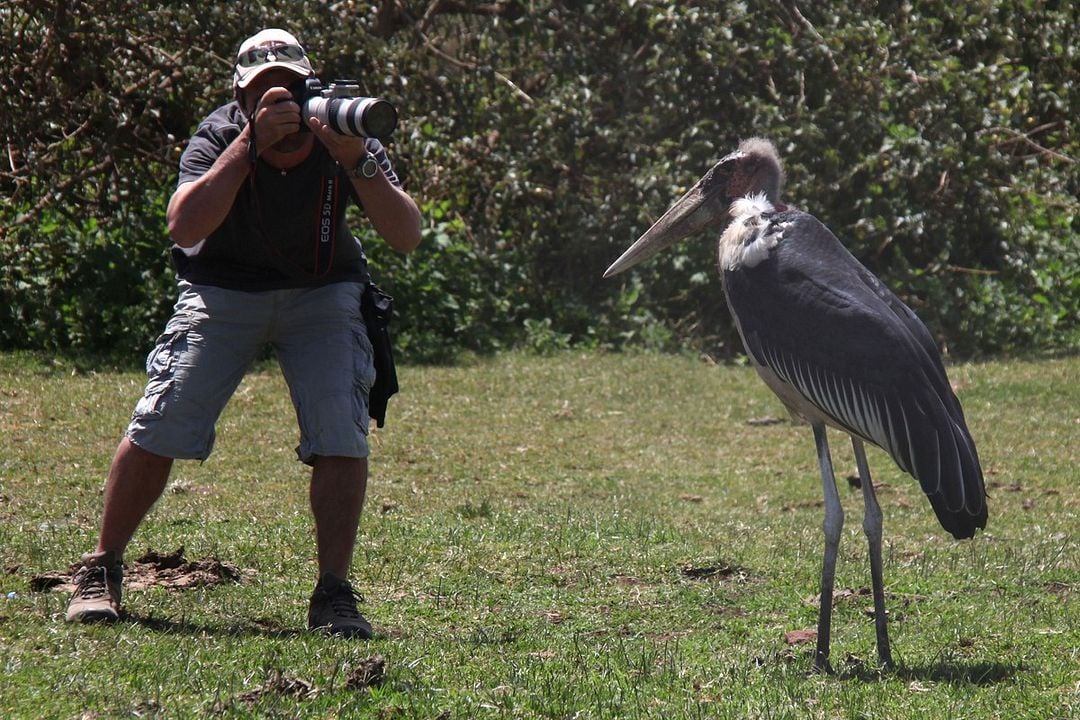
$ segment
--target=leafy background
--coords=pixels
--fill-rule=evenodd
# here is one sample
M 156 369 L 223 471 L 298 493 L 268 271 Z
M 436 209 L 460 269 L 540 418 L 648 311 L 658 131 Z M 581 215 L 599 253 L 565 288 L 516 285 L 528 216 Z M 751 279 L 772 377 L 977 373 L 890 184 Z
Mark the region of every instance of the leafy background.
M 152 5 L 118 0 L 1 2 L 0 125 L 5 151 L 0 167 L 0 348 L 74 352 L 126 363 L 141 359 L 175 299 L 163 216 L 184 142 L 199 119 L 230 97 L 231 59 L 241 39 L 263 26 L 285 26 L 300 36 L 324 78 L 360 77 L 365 92 L 389 98 L 404 118 L 391 148 L 396 165 L 425 212 L 425 243 L 412 256 L 395 255 L 356 220 L 380 282 L 398 299 L 395 335 L 403 359 L 435 363 L 511 347 L 548 351 L 570 346 L 692 348 L 723 359 L 739 350 L 716 277 L 712 239 L 689 242 L 624 276 L 601 282 L 605 267 L 699 176 L 746 135 L 767 135 L 786 159 L 788 201 L 815 214 L 922 316 L 946 349 L 957 355 L 1075 351 L 1080 345 L 1080 173 L 1078 13 L 1075 3 L 1009 0 L 898 2 L 671 2 L 616 0 L 609 2 L 406 0 Z

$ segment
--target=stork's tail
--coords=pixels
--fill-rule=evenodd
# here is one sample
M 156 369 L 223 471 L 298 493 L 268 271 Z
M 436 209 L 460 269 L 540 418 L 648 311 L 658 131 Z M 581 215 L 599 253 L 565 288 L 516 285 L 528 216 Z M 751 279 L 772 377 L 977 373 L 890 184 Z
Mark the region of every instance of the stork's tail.
M 950 408 L 939 406 L 940 413 L 934 413 L 922 427 L 922 438 L 912 444 L 911 467 L 905 468 L 919 480 L 943 528 L 959 539 L 971 538 L 977 529 L 985 528 L 988 515 L 987 498 L 982 469 L 974 442 L 968 430 L 958 401 L 953 396 Z

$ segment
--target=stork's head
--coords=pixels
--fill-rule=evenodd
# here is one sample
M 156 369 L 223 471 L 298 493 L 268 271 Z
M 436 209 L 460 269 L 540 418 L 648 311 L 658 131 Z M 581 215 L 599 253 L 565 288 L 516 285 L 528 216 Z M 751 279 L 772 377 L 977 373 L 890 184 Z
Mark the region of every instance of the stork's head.
M 770 141 L 762 138 L 750 138 L 740 143 L 739 149 L 723 158 L 713 167 L 678 201 L 608 268 L 603 277 L 609 277 L 633 266 L 681 240 L 703 229 L 728 223 L 731 204 L 737 199 L 750 195 L 763 194 L 773 204 L 777 204 L 782 176 L 781 164 L 776 149 Z

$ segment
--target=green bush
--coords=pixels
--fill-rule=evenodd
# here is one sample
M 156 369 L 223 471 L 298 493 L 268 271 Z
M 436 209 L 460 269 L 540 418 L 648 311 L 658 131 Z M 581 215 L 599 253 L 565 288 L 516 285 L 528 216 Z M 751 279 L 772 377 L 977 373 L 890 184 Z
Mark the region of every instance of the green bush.
M 161 240 L 162 213 L 153 216 L 141 233 L 132 225 L 101 225 L 96 218 L 75 219 L 56 217 L 52 210 L 43 212 L 33 233 L 19 233 L 5 249 L 3 278 L 0 282 L 0 347 L 37 349 L 55 353 L 73 349 L 85 354 L 132 360 L 144 356 L 175 299 L 173 272 L 169 271 L 165 243 Z
M 297 31 L 326 77 L 360 76 L 366 92 L 392 98 L 404 119 L 391 148 L 396 165 L 425 209 L 425 246 L 411 257 L 394 256 L 357 221 L 379 278 L 397 298 L 400 354 L 409 360 L 446 361 L 463 351 L 488 352 L 511 346 L 693 347 L 726 358 L 740 351 L 715 273 L 715 237 L 691 241 L 611 281 L 599 279 L 605 267 L 701 174 L 746 135 L 772 137 L 786 161 L 786 200 L 815 214 L 920 314 L 945 346 L 956 354 L 1075 350 L 1080 344 L 1078 263 L 1080 224 L 1078 11 L 1073 3 L 1002 0 L 974 2 L 805 3 L 682 3 L 641 0 L 594 3 L 497 1 L 489 3 L 246 3 L 242 28 L 228 5 L 203 7 L 197 16 L 180 7 L 122 2 L 21 2 L 0 7 L 7 44 L 0 48 L 3 131 L 8 160 L 0 174 L 0 189 L 11 201 L 0 207 L 1 341 L 4 347 L 129 351 L 156 332 L 171 300 L 160 209 L 171 191 L 178 154 L 194 123 L 228 96 L 230 59 L 239 41 L 258 26 L 284 25 Z
M 492 254 L 481 253 L 469 238 L 461 218 L 449 216 L 450 202 L 444 201 L 436 205 L 424 204 L 423 213 L 429 222 L 423 231 L 423 240 L 418 250 L 406 255 L 393 252 L 370 231 L 362 239 L 367 252 L 375 281 L 395 298 L 395 317 L 392 328 L 396 352 L 411 361 L 450 362 L 461 352 L 490 353 L 511 344 L 528 308 L 514 305 L 514 300 L 522 297 L 518 285 L 527 280 L 509 256 L 501 259 Z

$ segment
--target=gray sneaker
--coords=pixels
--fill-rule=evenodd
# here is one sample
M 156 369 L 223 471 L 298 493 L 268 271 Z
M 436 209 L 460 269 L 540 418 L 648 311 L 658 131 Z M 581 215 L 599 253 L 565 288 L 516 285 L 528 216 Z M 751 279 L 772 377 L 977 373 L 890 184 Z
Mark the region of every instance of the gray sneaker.
M 372 639 L 372 626 L 357 610 L 357 601 L 363 602 L 363 597 L 346 581 L 326 572 L 319 581 L 310 600 L 308 615 L 308 628 L 314 630 L 319 629 L 334 635 L 351 638 Z
M 83 567 L 79 569 L 74 578 L 76 588 L 72 595 L 67 608 L 66 622 L 112 622 L 119 619 L 122 589 L 123 566 L 113 550 L 104 553 L 88 554 L 82 557 Z

